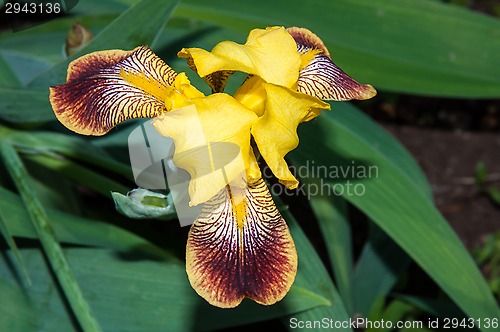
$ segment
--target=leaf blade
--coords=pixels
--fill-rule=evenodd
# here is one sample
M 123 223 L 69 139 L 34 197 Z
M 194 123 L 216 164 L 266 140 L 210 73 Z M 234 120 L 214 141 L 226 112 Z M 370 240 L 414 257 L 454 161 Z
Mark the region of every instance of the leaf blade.
M 142 0 L 131 7 L 110 24 L 103 29 L 97 36 L 79 52 L 73 56 L 59 63 L 30 82 L 29 86 L 34 87 L 45 87 L 65 82 L 66 72 L 69 62 L 86 53 L 108 49 L 123 49 L 128 50 L 140 45 L 153 45 L 176 6 L 179 0 L 172 0 L 166 5 L 164 1 L 156 0 Z M 136 27 L 142 27 L 138 31 Z
M 471 317 L 492 317 L 500 315 L 500 311 L 485 281 L 474 262 L 455 233 L 436 209 L 428 197 L 407 174 L 401 163 L 395 163 L 388 154 L 381 153 L 372 147 L 377 141 L 368 142 L 364 136 L 366 131 L 374 130 L 366 127 L 363 131 L 353 132 L 350 128 L 355 117 L 350 117 L 347 123 L 344 113 L 335 111 L 325 113 L 313 124 L 303 127 L 301 133 L 301 146 L 293 153 L 293 159 L 304 165 L 309 160 L 315 160 L 316 164 L 329 165 L 333 162 L 346 168 L 354 160 L 359 165 L 376 165 L 380 170 L 376 178 L 354 179 L 354 183 L 363 185 L 366 190 L 361 197 L 344 193 L 344 197 L 364 212 L 375 222 L 429 274 L 452 299 Z M 341 183 L 346 184 L 346 179 L 327 179 L 332 186 Z M 461 284 L 464 289 L 458 289 L 452 285 Z M 306 149 L 307 146 L 314 146 L 314 149 Z M 359 112 L 351 110 L 352 115 Z
M 6 167 L 18 189 L 27 208 L 32 222 L 42 246 L 67 297 L 79 322 L 84 330 L 89 331 L 102 331 L 91 309 L 83 296 L 79 287 L 56 238 L 45 211 L 35 194 L 28 181 L 28 175 L 22 162 L 13 147 L 4 142 L 0 142 L 0 155 L 5 163 Z
M 316 2 L 312 11 L 310 2 L 281 0 L 270 3 L 264 0 L 248 3 L 228 3 L 222 0 L 211 1 L 209 5 L 203 0 L 188 0 L 181 3 L 175 15 L 200 19 L 237 30 L 245 34 L 251 29 L 268 25 L 304 26 L 318 34 L 333 53 L 333 60 L 348 73 L 359 80 L 369 82 L 381 90 L 438 96 L 488 98 L 500 96 L 500 70 L 497 64 L 496 54 L 500 53 L 500 21 L 456 6 L 431 1 L 393 0 L 372 1 L 368 0 L 348 0 Z M 456 31 L 463 31 L 460 38 L 456 38 Z

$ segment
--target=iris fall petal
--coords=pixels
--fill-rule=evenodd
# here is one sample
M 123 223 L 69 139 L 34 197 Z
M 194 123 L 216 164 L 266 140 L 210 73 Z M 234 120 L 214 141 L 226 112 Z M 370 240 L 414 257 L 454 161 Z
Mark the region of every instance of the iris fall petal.
M 243 192 L 234 194 L 231 190 L 224 189 L 215 197 L 204 205 L 201 214 L 192 226 L 189 233 L 186 251 L 186 268 L 190 283 L 197 293 L 213 305 L 224 308 L 236 307 L 246 297 L 261 304 L 270 305 L 282 299 L 289 290 L 295 278 L 297 267 L 297 255 L 294 243 L 287 226 L 274 203 L 264 181 L 261 179 L 246 188 Z M 244 195 L 243 200 L 238 203 L 234 203 L 236 195 Z M 240 212 L 244 219 L 240 221 Z

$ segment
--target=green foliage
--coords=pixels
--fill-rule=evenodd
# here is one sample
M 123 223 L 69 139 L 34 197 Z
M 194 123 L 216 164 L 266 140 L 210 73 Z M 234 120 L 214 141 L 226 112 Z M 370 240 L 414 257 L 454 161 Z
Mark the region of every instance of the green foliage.
M 330 195 L 312 195 L 304 205 L 313 211 L 294 214 L 281 203 L 280 207 L 295 240 L 299 257 L 299 273 L 290 293 L 278 304 L 267 308 L 245 300 L 236 310 L 221 310 L 207 305 L 189 286 L 182 257 L 186 233 L 173 221 L 129 221 L 115 211 L 113 200 L 132 213 L 149 214 L 131 203 L 125 194 L 135 186 L 128 163 L 127 138 L 130 128 L 123 124 L 102 139 L 74 136 L 56 122 L 48 101 L 48 86 L 64 82 L 68 62 L 78 56 L 95 50 L 115 48 L 131 49 L 141 44 L 148 44 L 178 71 L 188 70 L 185 61 L 174 58 L 180 47 L 198 46 L 209 49 L 222 39 L 242 42 L 250 29 L 268 25 L 305 26 L 324 39 L 336 63 L 361 82 L 371 83 L 380 91 L 466 98 L 500 97 L 500 70 L 497 57 L 500 52 L 500 21 L 437 1 L 386 0 L 290 1 L 226 1 L 90 0 L 78 3 L 72 17 L 63 17 L 15 34 L 7 30 L 0 34 L 0 141 L 2 149 L 0 171 L 0 240 L 0 294 L 0 331 L 70 331 L 167 330 L 178 331 L 219 329 L 280 318 L 285 327 L 290 327 L 290 319 L 319 320 L 325 317 L 345 322 L 355 313 L 374 320 L 414 320 L 423 312 L 438 317 L 500 317 L 500 311 L 491 290 L 498 296 L 498 238 L 493 238 L 476 256 L 478 263 L 495 269 L 489 286 L 466 249 L 434 205 L 428 181 L 410 154 L 389 134 L 349 103 L 332 103 L 332 111 L 299 128 L 300 146 L 289 155 L 294 166 L 374 166 L 372 177 L 313 175 L 300 179 L 303 186 L 321 185 Z M 444 292 L 439 299 L 409 296 L 397 288 L 404 284 L 411 262 L 419 266 Z M 65 35 L 75 20 L 92 29 L 96 38 L 76 56 L 66 60 L 61 53 Z M 350 204 L 362 211 L 372 223 L 358 258 L 353 250 L 352 234 L 356 234 L 348 208 Z M 478 188 L 489 194 L 493 201 L 500 201 L 499 190 L 489 185 L 485 166 L 478 165 L 476 180 Z M 349 184 L 364 189 L 363 195 L 351 195 L 345 190 Z M 320 232 L 322 239 L 309 237 L 311 228 Z M 201 82 L 188 72 L 197 87 Z M 325 257 L 317 244 L 324 243 Z M 163 212 L 172 217 L 168 204 Z M 157 205 L 155 198 L 146 205 Z
M 500 206 L 500 189 L 495 186 L 490 184 L 490 180 L 499 180 L 497 179 L 492 179 L 488 176 L 486 167 L 483 162 L 478 162 L 476 166 L 476 170 L 475 183 L 478 188 L 480 192 L 488 196 L 493 203 Z
M 495 233 L 488 236 L 483 246 L 475 249 L 473 253 L 476 260 L 481 267 L 487 271 L 489 281 L 489 285 L 491 289 L 497 298 L 500 299 L 500 233 Z

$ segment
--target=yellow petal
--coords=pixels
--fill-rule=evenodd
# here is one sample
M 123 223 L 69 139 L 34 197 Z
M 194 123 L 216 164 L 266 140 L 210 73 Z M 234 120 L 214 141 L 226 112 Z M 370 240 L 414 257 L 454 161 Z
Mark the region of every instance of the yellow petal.
M 319 37 L 310 31 L 304 28 L 293 27 L 286 29 L 297 43 L 297 48 L 303 59 L 306 64 L 300 71 L 297 90 L 324 100 L 329 100 L 342 101 L 356 99 L 361 100 L 370 99 L 376 95 L 376 91 L 370 84 L 360 84 L 349 76 L 332 61 L 328 50 Z
M 117 124 L 128 119 L 154 117 L 165 111 L 165 100 L 170 86 L 176 78 L 176 73 L 158 57 L 146 45 L 130 51 L 113 50 L 94 52 L 81 57 L 70 63 L 68 70 L 67 83 L 50 88 L 50 101 L 56 116 L 60 122 L 68 128 L 80 134 L 89 135 L 102 135 L 106 133 Z
M 294 281 L 297 270 L 297 255 L 294 243 L 286 224 L 276 207 L 264 182 L 261 179 L 236 195 L 244 195 L 242 202 L 234 204 L 235 196 L 230 190 L 224 189 L 215 197 L 204 205 L 201 214 L 192 226 L 189 233 L 186 251 L 186 268 L 189 280 L 195 291 L 212 305 L 224 308 L 231 308 L 236 306 L 246 297 L 266 306 L 278 302 L 286 295 Z M 241 211 L 243 211 L 242 221 L 238 219 Z
M 311 120 L 319 114 L 321 110 L 330 109 L 330 105 L 314 97 L 277 86 L 269 84 L 263 84 L 267 94 L 265 113 L 254 124 L 252 128 L 252 134 L 260 152 L 265 161 L 279 181 L 291 190 L 297 187 L 298 182 L 289 169 L 284 158 L 287 153 L 297 147 L 299 140 L 297 134 L 297 128 L 299 123 Z
M 257 116 L 230 96 L 226 94 L 214 94 L 203 98 L 196 98 L 191 100 L 193 105 L 169 112 L 155 119 L 153 123 L 156 129 L 163 135 L 172 138 L 175 143 L 175 152 L 173 160 L 177 166 L 186 170 L 192 176 L 189 186 L 190 202 L 191 206 L 197 205 L 210 199 L 228 184 L 237 182 L 240 187 L 245 187 L 244 181 L 247 177 L 246 170 L 251 167 L 254 159 L 250 146 L 250 128 Z
M 167 89 L 167 95 L 164 97 L 165 101 L 165 106 L 167 110 L 172 110 L 181 108 L 192 104 L 191 99 L 204 97 L 204 94 L 191 85 L 189 80 L 185 74 L 186 73 L 179 73 L 176 77 L 173 83 L 173 87 L 171 89 Z
M 250 76 L 237 90 L 234 94 L 234 98 L 248 108 L 255 112 L 258 116 L 262 116 L 265 109 L 265 105 L 266 93 L 263 86 L 264 81 L 260 77 L 256 76 Z
M 210 52 L 197 48 L 186 48 L 180 51 L 178 55 L 183 58 L 188 58 L 188 63 L 192 61 L 197 72 L 202 77 L 221 71 L 240 71 L 261 77 L 266 82 L 287 87 L 291 87 L 296 84 L 301 63 L 301 58 L 297 51 L 296 43 L 291 36 L 283 27 L 269 27 L 265 29 L 255 29 L 251 31 L 245 44 L 243 45 L 230 41 L 224 41 L 215 46 Z

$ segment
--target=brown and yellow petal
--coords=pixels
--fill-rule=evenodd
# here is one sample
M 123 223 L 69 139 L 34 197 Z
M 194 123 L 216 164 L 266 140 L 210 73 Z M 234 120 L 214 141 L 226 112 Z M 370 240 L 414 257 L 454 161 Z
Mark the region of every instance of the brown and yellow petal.
M 239 193 L 227 188 L 223 190 L 215 197 L 204 205 L 202 212 L 191 228 L 188 238 L 186 253 L 186 267 L 189 280 L 195 291 L 212 305 L 224 308 L 236 307 L 246 297 L 266 306 L 278 302 L 286 295 L 294 281 L 297 269 L 297 255 L 294 243 L 286 224 L 276 207 L 264 182 L 261 178 Z
M 300 71 L 297 90 L 300 92 L 314 96 L 323 100 L 329 100 L 342 101 L 356 99 L 361 100 L 370 99 L 376 95 L 376 91 L 370 84 L 360 84 L 348 75 L 333 62 L 327 48 L 319 37 L 307 29 L 303 28 L 292 27 L 287 29 L 288 33 L 293 37 L 297 45 L 297 49 L 306 63 Z
M 50 88 L 50 101 L 56 116 L 60 122 L 68 128 L 80 134 L 89 135 L 103 135 L 120 122 L 133 118 L 147 118 L 154 117 L 165 111 L 165 98 L 176 77 L 176 73 L 146 46 L 141 46 L 131 51 L 113 50 L 94 52 L 81 57 L 70 63 L 68 70 L 67 83 Z

